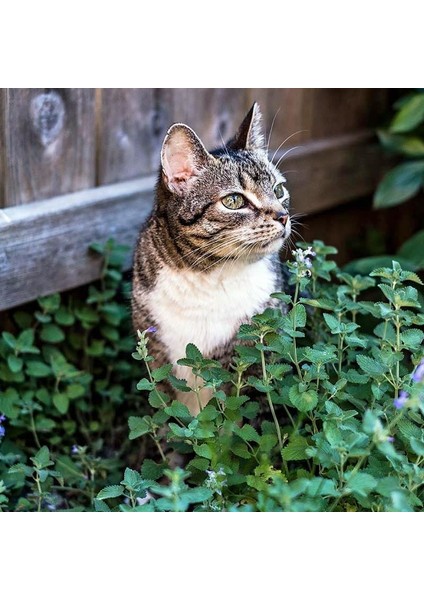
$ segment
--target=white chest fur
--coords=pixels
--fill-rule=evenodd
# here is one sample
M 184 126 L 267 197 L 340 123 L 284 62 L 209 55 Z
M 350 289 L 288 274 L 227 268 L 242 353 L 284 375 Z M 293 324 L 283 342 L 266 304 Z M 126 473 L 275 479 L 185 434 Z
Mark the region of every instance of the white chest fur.
M 211 356 L 217 348 L 222 347 L 233 338 L 241 323 L 245 322 L 256 313 L 262 310 L 271 293 L 275 291 L 276 276 L 270 263 L 270 258 L 266 258 L 251 264 L 231 264 L 208 273 L 197 273 L 190 270 L 174 270 L 168 267 L 161 268 L 155 287 L 149 294 L 148 305 L 150 312 L 159 326 L 159 333 L 163 343 L 167 346 L 170 359 L 174 362 L 185 355 L 186 344 L 193 342 L 205 356 Z

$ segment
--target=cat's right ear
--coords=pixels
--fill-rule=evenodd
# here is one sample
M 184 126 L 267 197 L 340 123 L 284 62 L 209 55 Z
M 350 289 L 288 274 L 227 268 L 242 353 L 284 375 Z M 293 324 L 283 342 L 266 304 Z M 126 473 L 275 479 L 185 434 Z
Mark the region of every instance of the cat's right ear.
M 196 180 L 199 173 L 209 164 L 214 161 L 213 157 L 208 153 L 201 141 L 192 129 L 183 124 L 178 123 L 171 126 L 166 135 L 163 144 L 161 154 L 161 160 L 163 179 L 169 190 L 174 194 L 182 196 L 188 192 Z

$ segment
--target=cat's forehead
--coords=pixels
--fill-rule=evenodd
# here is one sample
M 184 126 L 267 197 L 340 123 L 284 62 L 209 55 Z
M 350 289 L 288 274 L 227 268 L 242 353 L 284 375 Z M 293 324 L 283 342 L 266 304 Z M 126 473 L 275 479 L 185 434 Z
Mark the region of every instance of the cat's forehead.
M 260 154 L 256 152 L 241 151 L 237 152 L 232 152 L 225 149 L 213 153 L 219 162 L 218 167 L 222 172 L 230 178 L 236 179 L 242 187 L 248 188 L 252 186 L 266 186 L 273 185 L 277 182 L 285 182 L 286 180 L 270 161 L 267 159 L 265 154 Z

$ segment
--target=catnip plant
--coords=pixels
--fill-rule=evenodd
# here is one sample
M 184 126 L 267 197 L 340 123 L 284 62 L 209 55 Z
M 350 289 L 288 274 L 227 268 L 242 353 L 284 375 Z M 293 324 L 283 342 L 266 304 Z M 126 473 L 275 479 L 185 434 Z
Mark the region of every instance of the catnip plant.
M 213 392 L 212 400 L 196 417 L 164 390 L 164 382 L 179 391 L 191 391 L 186 381 L 174 377 L 170 363 L 154 370 L 148 341 L 153 327 L 138 332 L 135 344 L 130 334 L 127 303 L 117 257 L 110 263 L 113 245 L 96 248 L 105 254 L 105 268 L 101 283 L 84 292 L 41 299 L 35 312 L 21 309 L 12 314 L 12 326 L 3 332 L 0 347 L 0 510 L 134 512 L 173 511 L 247 512 L 252 511 L 422 511 L 424 496 L 424 323 L 420 277 L 394 261 L 390 268 L 376 268 L 367 276 L 343 272 L 331 258 L 337 250 L 317 240 L 310 245 L 300 243 L 287 263 L 291 289 L 275 295 L 287 305 L 287 311 L 269 308 L 239 329 L 239 344 L 229 370 L 205 356 L 191 343 L 179 363 L 194 370 L 197 395 L 205 385 Z

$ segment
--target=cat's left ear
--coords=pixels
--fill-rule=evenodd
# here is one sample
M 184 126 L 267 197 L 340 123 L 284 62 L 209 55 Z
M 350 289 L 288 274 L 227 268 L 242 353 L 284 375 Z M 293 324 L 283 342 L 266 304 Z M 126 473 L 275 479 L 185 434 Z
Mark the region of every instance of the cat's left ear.
M 196 180 L 199 173 L 209 164 L 215 160 L 207 151 L 201 141 L 192 129 L 182 123 L 178 123 L 171 126 L 166 135 L 163 144 L 161 154 L 161 159 L 163 179 L 169 190 L 177 195 L 182 196 L 188 192 Z
M 262 129 L 262 115 L 258 103 L 255 102 L 243 121 L 235 136 L 230 141 L 227 145 L 234 150 L 265 150 L 265 140 Z

